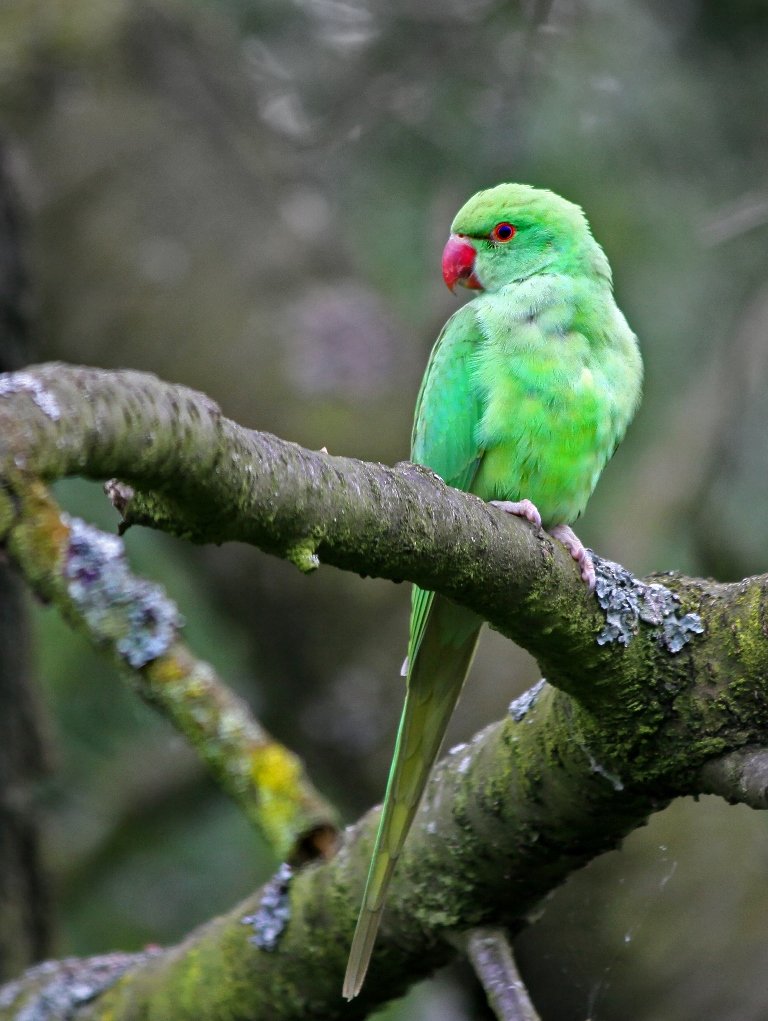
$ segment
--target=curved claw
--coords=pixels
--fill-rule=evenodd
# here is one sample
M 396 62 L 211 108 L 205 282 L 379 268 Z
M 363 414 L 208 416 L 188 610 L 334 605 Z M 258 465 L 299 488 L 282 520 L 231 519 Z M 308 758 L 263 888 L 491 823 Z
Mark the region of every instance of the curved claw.
M 541 527 L 541 516 L 536 506 L 528 498 L 518 501 L 491 500 L 490 504 L 502 510 L 507 513 L 522 517 L 534 524 L 537 528 Z
M 582 580 L 586 583 L 590 594 L 594 591 L 596 580 L 595 567 L 590 554 L 576 534 L 568 525 L 560 524 L 548 529 L 549 534 L 563 543 L 580 568 Z

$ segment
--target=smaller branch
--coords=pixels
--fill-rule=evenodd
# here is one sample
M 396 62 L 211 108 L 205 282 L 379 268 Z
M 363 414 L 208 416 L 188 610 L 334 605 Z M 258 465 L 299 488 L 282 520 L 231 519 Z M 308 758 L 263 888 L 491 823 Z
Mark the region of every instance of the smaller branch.
M 121 978 L 125 973 L 163 953 L 158 949 L 135 954 L 117 952 L 88 958 L 69 958 L 45 961 L 30 968 L 18 978 L 0 989 L 0 1017 L 34 1019 L 72 1018 L 74 1011 L 94 1001 Z
M 97 646 L 112 656 L 145 701 L 162 711 L 191 743 L 221 786 L 238 802 L 248 818 L 259 828 L 278 857 L 297 863 L 334 853 L 337 831 L 335 810 L 313 787 L 299 758 L 264 730 L 244 702 L 221 681 L 211 665 L 197 658 L 180 639 L 181 615 L 160 586 L 132 575 L 126 562 L 122 540 L 62 513 L 42 483 L 19 477 L 14 480 L 13 499 L 0 500 L 0 538 L 38 595 L 55 604 L 65 617 Z
M 534 1007 L 518 971 L 506 931 L 501 928 L 479 927 L 470 931 L 463 939 L 464 948 L 485 991 L 490 1005 L 499 1021 L 539 1021 L 539 1016 Z
M 757 746 L 748 746 L 706 763 L 701 770 L 701 788 L 703 792 L 719 795 L 731 803 L 742 803 L 755 809 L 762 810 L 768 808 L 768 749 Z

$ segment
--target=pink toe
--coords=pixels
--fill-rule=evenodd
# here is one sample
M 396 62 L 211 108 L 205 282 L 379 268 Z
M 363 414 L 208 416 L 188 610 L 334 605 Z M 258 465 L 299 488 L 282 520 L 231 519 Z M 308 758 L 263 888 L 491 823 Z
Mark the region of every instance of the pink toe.
M 507 513 L 524 518 L 529 521 L 537 527 L 541 527 L 541 516 L 537 508 L 533 502 L 528 499 L 524 499 L 519 501 L 512 501 L 494 500 L 490 501 L 491 505 L 496 507 Z

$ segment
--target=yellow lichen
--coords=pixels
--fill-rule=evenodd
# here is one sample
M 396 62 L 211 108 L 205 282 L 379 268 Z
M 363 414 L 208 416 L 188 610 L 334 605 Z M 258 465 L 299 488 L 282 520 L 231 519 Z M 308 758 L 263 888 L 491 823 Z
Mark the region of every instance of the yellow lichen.
M 69 537 L 70 529 L 64 520 L 58 506 L 51 497 L 47 487 L 36 479 L 25 484 L 22 490 L 19 494 L 24 505 L 24 518 L 26 534 L 34 547 L 36 558 L 40 561 L 44 560 L 49 570 L 61 559 Z
M 5 490 L 0 489 L 0 539 L 4 539 L 7 533 L 10 529 L 15 519 L 15 512 L 13 502 L 8 494 Z
M 166 685 L 182 680 L 187 673 L 188 665 L 172 652 L 154 660 L 148 667 L 147 674 L 150 682 Z
M 251 756 L 251 777 L 259 790 L 296 796 L 298 789 L 300 770 L 297 758 L 285 748 L 277 743 L 271 743 L 252 750 Z

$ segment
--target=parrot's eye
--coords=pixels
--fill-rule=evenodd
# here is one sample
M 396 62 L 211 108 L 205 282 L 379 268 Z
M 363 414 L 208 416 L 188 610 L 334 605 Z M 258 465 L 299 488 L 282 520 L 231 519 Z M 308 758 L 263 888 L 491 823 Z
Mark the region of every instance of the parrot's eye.
M 501 222 L 495 226 L 491 232 L 491 239 L 497 242 L 505 243 L 511 240 L 514 236 L 516 232 L 516 227 L 512 224 L 508 222 Z

